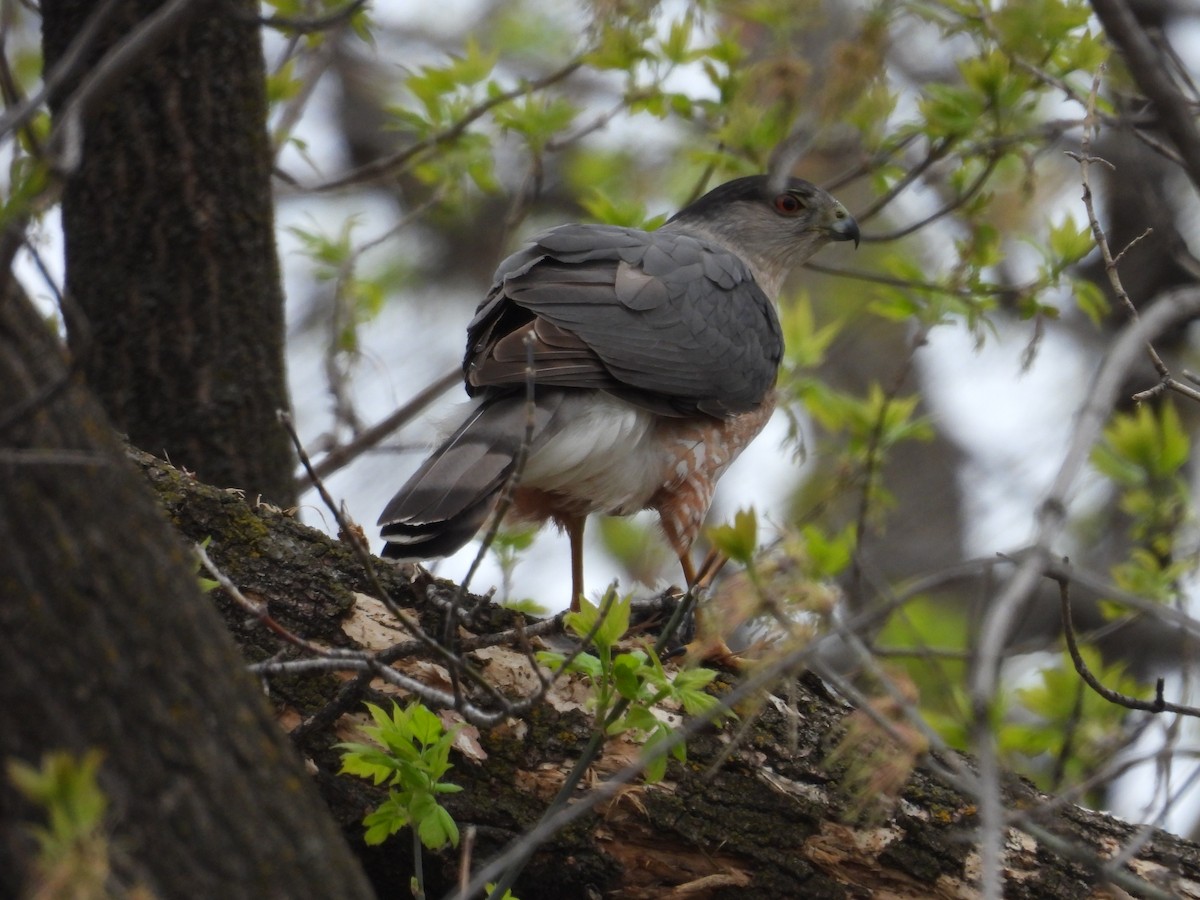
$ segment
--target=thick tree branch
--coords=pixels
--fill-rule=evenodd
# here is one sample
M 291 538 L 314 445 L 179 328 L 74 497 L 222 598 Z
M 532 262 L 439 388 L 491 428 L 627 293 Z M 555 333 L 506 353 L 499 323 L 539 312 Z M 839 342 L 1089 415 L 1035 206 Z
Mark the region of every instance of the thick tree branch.
M 1191 104 L 1178 87 L 1163 64 L 1164 56 L 1154 45 L 1126 0 L 1092 0 L 1092 6 L 1102 23 L 1109 38 L 1120 50 L 1132 77 L 1145 94 L 1155 105 L 1162 127 L 1178 150 L 1188 176 L 1196 188 L 1200 191 L 1200 133 L 1195 126 L 1195 114 Z
M 831 754 L 850 709 L 807 676 L 794 685 L 795 715 L 761 689 L 746 695 L 744 737 L 734 741 L 735 726 L 702 728 L 688 740 L 688 765 L 671 764 L 665 783 L 641 786 L 628 768 L 616 783 L 608 778 L 630 764 L 642 748 L 622 738 L 609 740 L 591 771 L 592 785 L 575 795 L 594 808 L 579 807 L 567 828 L 541 825 L 548 842 L 539 844 L 514 892 L 525 900 L 601 893 L 651 897 L 687 889 L 702 897 L 773 896 L 843 896 L 885 891 L 896 897 L 975 896 L 978 822 L 976 798 L 946 787 L 937 772 L 971 772 L 963 758 L 918 767 L 894 806 L 855 794 Z M 310 640 L 341 647 L 362 646 L 365 631 L 350 633 L 364 612 L 366 579 L 350 549 L 267 507 L 251 508 L 237 496 L 195 482 L 152 458 L 136 455 L 177 525 L 191 541 L 213 534 L 212 552 L 247 596 L 265 598 L 274 617 Z M 1010 849 L 1003 861 L 1006 897 L 1089 897 L 1110 879 L 1103 866 L 1121 847 L 1137 847 L 1119 871 L 1124 890 L 1146 898 L 1182 892 L 1185 878 L 1200 881 L 1200 848 L 1161 832 L 1143 830 L 1040 794 L 1021 782 L 1006 781 L 1000 789 L 1003 808 L 1022 812 L 1004 822 Z M 451 776 L 466 789 L 447 801 L 458 825 L 477 829 L 471 860 L 476 874 L 535 827 L 590 735 L 591 716 L 580 707 L 580 686 L 563 681 L 524 717 L 472 735 L 470 747 L 461 743 Z M 326 673 L 268 679 L 283 722 L 290 727 L 318 717 L 321 721 L 293 732 L 306 756 L 316 764 L 318 783 L 350 836 L 361 835 L 360 818 L 378 794 L 335 773 L 341 761 L 331 747 L 354 727 L 362 695 L 346 688 L 355 684 L 378 702 L 396 695 L 379 681 L 338 681 Z M 513 629 L 514 615 L 484 604 L 480 616 L 460 630 L 459 647 L 500 681 L 528 665 L 521 638 L 563 648 L 550 628 Z M 379 571 L 397 601 L 432 626 L 457 588 L 431 579 L 415 567 L 380 565 Z M 231 627 L 256 660 L 296 651 L 228 604 Z M 410 851 L 400 839 L 377 850 L 359 849 L 375 881 L 407 878 Z M 425 860 L 431 897 L 460 886 L 459 857 L 449 851 Z M 417 657 L 399 667 L 419 665 L 424 678 L 440 678 L 428 657 Z M 510 629 L 511 645 L 497 645 L 487 634 Z M 872 811 L 860 822 L 850 811 L 865 804 Z

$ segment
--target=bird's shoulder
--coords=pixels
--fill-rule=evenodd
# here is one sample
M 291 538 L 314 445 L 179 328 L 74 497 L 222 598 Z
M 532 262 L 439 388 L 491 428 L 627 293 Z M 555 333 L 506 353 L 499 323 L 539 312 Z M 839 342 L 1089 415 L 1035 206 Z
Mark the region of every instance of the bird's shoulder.
M 470 385 L 505 384 L 525 377 L 527 357 L 532 353 L 539 382 L 563 386 L 592 387 L 634 396 L 647 407 L 721 416 L 753 407 L 773 382 L 782 352 L 782 335 L 773 306 L 755 281 L 751 269 L 735 253 L 708 239 L 669 229 L 651 232 L 619 226 L 575 224 L 559 226 L 535 235 L 527 246 L 501 263 L 491 289 L 468 327 L 468 348 L 464 364 Z M 536 341 L 528 351 L 520 341 L 531 331 Z
M 531 237 L 526 247 L 508 257 L 498 267 L 491 288 L 477 310 L 477 318 L 485 317 L 510 300 L 529 308 L 561 298 L 567 302 L 618 303 L 630 309 L 649 309 L 685 299 L 692 304 L 746 302 L 756 306 L 770 306 L 754 278 L 753 271 L 736 253 L 710 239 L 668 229 L 649 231 L 623 226 L 592 224 L 568 224 L 551 228 Z

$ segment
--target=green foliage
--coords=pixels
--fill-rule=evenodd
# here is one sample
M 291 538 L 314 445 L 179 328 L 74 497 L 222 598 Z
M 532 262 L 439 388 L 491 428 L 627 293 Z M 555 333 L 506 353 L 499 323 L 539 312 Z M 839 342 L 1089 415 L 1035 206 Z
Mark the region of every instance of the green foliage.
M 294 98 L 300 94 L 303 86 L 301 79 L 296 75 L 296 59 L 289 59 L 275 71 L 268 75 L 266 88 L 268 103 L 280 103 Z
M 1032 684 L 1001 692 L 993 699 L 990 711 L 991 729 L 1006 763 L 1047 790 L 1056 790 L 1063 782 L 1074 783 L 1095 771 L 1117 751 L 1125 737 L 1124 722 L 1128 710 L 1095 692 L 1079 677 L 1069 656 L 1065 653 L 1049 665 L 1038 655 L 1025 657 Z M 876 643 L 899 663 L 918 689 L 922 716 L 950 746 L 963 750 L 970 749 L 971 704 L 966 692 L 969 639 L 967 618 L 949 605 L 921 599 L 909 602 L 891 616 Z M 1127 675 L 1123 662 L 1104 663 L 1096 649 L 1085 645 L 1079 649 L 1090 670 L 1106 688 L 1142 699 L 1153 695 L 1150 687 Z
M 545 615 L 546 609 L 531 598 L 515 598 L 511 597 L 512 589 L 513 575 L 527 550 L 533 545 L 536 535 L 536 530 L 532 528 L 502 528 L 497 532 L 488 548 L 501 571 L 501 586 L 499 602 L 506 607 L 534 615 Z
M 888 619 L 877 640 L 877 645 L 897 655 L 896 660 L 917 688 L 925 718 L 952 746 L 963 750 L 968 746 L 967 729 L 970 706 L 964 689 L 967 681 L 966 654 L 968 647 L 967 621 L 960 609 L 919 596 L 897 609 Z
M 98 784 L 97 775 L 103 756 L 97 749 L 78 757 L 62 751 L 45 755 L 39 768 L 19 760 L 9 760 L 8 773 L 11 782 L 25 798 L 45 809 L 48 815 L 47 827 L 33 829 L 42 853 L 52 858 L 57 858 L 72 851 L 79 841 L 89 838 L 100 828 L 109 803 Z
M 47 820 L 45 825 L 28 827 L 38 846 L 38 854 L 34 867 L 33 880 L 47 887 L 46 896 L 69 885 L 72 898 L 104 898 L 110 896 L 107 883 L 109 875 L 109 843 L 105 833 L 104 820 L 108 807 L 108 801 L 96 778 L 104 755 L 99 750 L 91 750 L 79 757 L 64 751 L 45 754 L 39 767 L 13 758 L 8 761 L 7 772 L 10 782 L 27 800 L 44 810 Z M 37 891 L 31 891 L 30 896 L 40 896 Z
M 520 134 L 532 154 L 539 155 L 545 152 L 547 144 L 570 126 L 575 120 L 579 111 L 575 105 L 562 98 L 551 97 L 544 95 L 527 95 L 520 99 L 497 107 L 493 113 L 497 124 L 506 131 Z
M 495 193 L 500 188 L 495 179 L 492 141 L 484 134 L 465 127 L 485 100 L 497 101 L 503 90 L 497 81 L 487 79 L 495 67 L 498 57 L 495 51 L 485 51 L 473 37 L 468 37 L 461 52 L 441 66 L 424 66 L 404 80 L 404 85 L 415 103 L 390 109 L 397 125 L 410 133 L 414 139 L 435 147 L 437 152 L 420 154 L 411 171 L 422 181 L 445 191 L 448 201 L 461 200 L 463 191 L 470 184 L 487 193 Z M 511 120 L 507 127 L 515 127 Z
M 448 843 L 457 846 L 459 839 L 458 827 L 448 812 L 437 800 L 440 795 L 458 792 L 461 787 L 441 780 L 452 767 L 448 755 L 458 730 L 446 732 L 437 716 L 416 700 L 402 709 L 394 701 L 391 714 L 372 704 L 365 704 L 377 725 L 363 729 L 374 744 L 347 742 L 336 745 L 342 750 L 342 773 L 355 775 L 389 787 L 388 798 L 364 818 L 366 844 L 379 844 L 406 826 L 413 826 L 422 844 L 429 849 L 440 849 Z
M 313 264 L 313 277 L 320 282 L 332 282 L 335 291 L 333 349 L 340 354 L 357 354 L 359 347 L 359 328 L 377 316 L 389 291 L 393 290 L 405 279 L 405 272 L 396 264 L 382 269 L 370 276 L 361 275 L 358 270 L 364 247 L 360 246 L 355 237 L 359 217 L 352 215 L 342 222 L 338 233 L 331 235 L 319 230 L 292 227 L 288 230 L 301 241 L 304 253 Z
M 589 640 L 595 654 L 581 652 L 570 658 L 560 653 L 544 651 L 537 654 L 538 662 L 556 672 L 563 671 L 584 676 L 594 691 L 592 699 L 597 718 L 609 736 L 628 733 L 633 738 L 645 741 L 648 751 L 671 736 L 672 728 L 655 714 L 654 708 L 664 703 L 678 704 L 688 716 L 733 715 L 727 711 L 718 712 L 719 700 L 704 690 L 718 673 L 704 668 L 685 669 L 670 677 L 651 648 L 616 653 L 616 644 L 628 629 L 631 598 L 618 596 L 610 589 L 599 607 L 582 598 L 580 611 L 566 615 L 565 622 L 568 629 L 582 640 Z M 645 776 L 648 782 L 660 781 L 665 773 L 668 758 L 660 754 L 647 765 Z M 686 746 L 681 743 L 671 748 L 671 755 L 681 762 L 686 760 Z M 613 716 L 619 705 L 623 711 Z
M 1191 493 L 1183 470 L 1190 456 L 1190 440 L 1172 403 L 1165 402 L 1153 408 L 1144 403 L 1132 413 L 1117 415 L 1105 430 L 1103 442 L 1092 451 L 1092 463 L 1119 490 L 1119 508 L 1130 516 L 1130 537 L 1147 553 L 1134 555 L 1129 565 L 1146 573 L 1162 574 L 1173 554 L 1180 527 L 1194 518 Z M 1127 571 L 1118 575 L 1118 580 L 1130 584 L 1139 582 L 1148 587 L 1148 581 Z
M 287 33 L 297 33 L 297 29 L 293 27 L 292 22 L 306 23 L 318 16 L 343 13 L 345 6 L 340 0 L 265 0 L 264 4 L 269 14 L 275 17 L 271 24 Z M 366 9 L 360 9 L 351 14 L 350 23 L 362 39 L 365 34 L 360 29 L 371 21 Z M 315 40 L 323 40 L 325 32 L 323 29 L 301 29 L 298 33 L 306 35 L 313 35 Z
M 753 566 L 755 553 L 757 548 L 757 518 L 754 508 L 737 511 L 732 525 L 721 525 L 707 529 L 707 533 L 714 547 L 726 556 L 732 561 L 747 567 Z
M 849 565 L 853 557 L 856 543 L 855 525 L 851 522 L 837 532 L 831 533 L 815 524 L 807 524 L 801 528 L 800 533 L 808 578 L 815 580 L 832 579 L 842 574 Z
M 842 331 L 845 323 L 839 320 L 822 325 L 818 325 L 812 304 L 807 296 L 803 295 L 780 309 L 781 326 L 784 336 L 786 364 L 799 370 L 816 368 L 823 362 L 832 343 Z
M 676 567 L 670 571 L 677 571 L 677 562 L 658 532 L 658 525 L 634 517 L 602 517 L 596 524 L 604 548 L 622 567 L 628 577 L 642 584 L 653 585 L 669 565 Z
M 1035 685 L 1015 689 L 1015 699 L 1021 711 L 1015 713 L 998 733 L 1001 752 L 1024 759 L 1022 770 L 1035 776 L 1043 788 L 1054 789 L 1065 779 L 1071 783 L 1076 783 L 1094 772 L 1120 749 L 1124 740 L 1126 709 L 1095 692 L 1082 681 L 1068 655 L 1064 653 L 1057 665 L 1041 667 Z M 1130 696 L 1145 698 L 1152 695 L 1150 688 L 1127 674 L 1123 663 L 1104 664 L 1097 649 L 1080 647 L 1082 657 L 1090 670 L 1106 688 Z
M 804 380 L 793 385 L 800 401 L 817 422 L 838 440 L 832 447 L 839 457 L 831 464 L 843 472 L 854 473 L 852 480 L 866 496 L 866 504 L 872 515 L 877 516 L 895 502 L 882 480 L 881 469 L 889 451 L 902 442 L 913 440 L 930 440 L 933 435 L 932 425 L 925 417 L 916 415 L 920 396 L 888 396 L 877 383 L 870 386 L 865 397 L 857 397 L 833 389 L 818 380 Z

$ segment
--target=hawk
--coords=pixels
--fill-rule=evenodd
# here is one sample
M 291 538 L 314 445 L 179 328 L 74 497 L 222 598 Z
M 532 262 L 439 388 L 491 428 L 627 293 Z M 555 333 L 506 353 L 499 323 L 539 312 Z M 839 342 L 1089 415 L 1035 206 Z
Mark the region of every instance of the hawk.
M 513 488 L 509 519 L 536 523 L 555 521 L 569 537 L 572 578 L 571 608 L 577 611 L 583 587 L 583 531 L 589 514 L 627 515 L 653 508 L 692 588 L 698 577 L 690 552 L 711 503 L 717 480 L 767 423 L 776 404 L 776 381 L 784 344 L 775 305 L 785 275 L 831 241 L 859 240 L 859 227 L 843 205 L 817 186 L 795 177 L 776 183 L 762 174 L 725 182 L 686 207 L 656 231 L 594 224 L 568 224 L 545 231 L 500 264 L 492 286 L 468 326 L 463 368 L 467 393 L 475 400 L 468 413 L 386 506 L 379 520 L 388 558 L 416 560 L 448 555 L 467 543 L 490 517 L 522 454 L 524 459 Z

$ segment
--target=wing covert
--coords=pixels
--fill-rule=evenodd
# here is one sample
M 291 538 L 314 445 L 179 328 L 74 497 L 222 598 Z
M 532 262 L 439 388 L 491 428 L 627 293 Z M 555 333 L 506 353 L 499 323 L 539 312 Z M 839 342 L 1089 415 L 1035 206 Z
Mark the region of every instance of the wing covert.
M 754 408 L 774 383 L 782 354 L 782 334 L 775 311 L 744 262 L 721 246 L 679 233 L 646 232 L 612 226 L 568 225 L 538 235 L 531 246 L 506 259 L 498 269 L 496 281 L 469 326 L 465 369 L 471 393 L 494 386 L 523 384 L 531 354 L 537 384 L 607 390 L 654 411 L 673 415 L 706 414 L 722 417 Z

